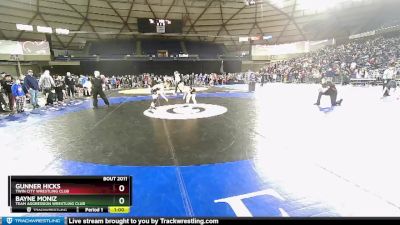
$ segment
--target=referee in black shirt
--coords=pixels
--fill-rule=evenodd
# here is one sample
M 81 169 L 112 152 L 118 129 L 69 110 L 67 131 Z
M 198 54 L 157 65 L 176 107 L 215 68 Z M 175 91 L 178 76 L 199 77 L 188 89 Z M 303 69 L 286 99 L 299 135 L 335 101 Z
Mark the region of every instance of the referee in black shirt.
M 93 104 L 94 108 L 98 108 L 98 101 L 97 96 L 100 95 L 106 105 L 109 106 L 110 104 L 103 90 L 103 85 L 102 87 L 103 81 L 100 76 L 100 72 L 99 71 L 95 71 L 94 73 L 95 77 L 93 80 L 92 90 L 93 98 Z

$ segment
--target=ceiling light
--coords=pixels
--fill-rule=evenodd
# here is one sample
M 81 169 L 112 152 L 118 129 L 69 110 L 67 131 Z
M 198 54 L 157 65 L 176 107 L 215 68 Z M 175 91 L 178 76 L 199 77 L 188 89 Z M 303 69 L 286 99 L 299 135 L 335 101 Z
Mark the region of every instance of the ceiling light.
M 248 42 L 249 38 L 250 37 L 239 37 L 239 42 Z
M 52 31 L 52 28 L 51 27 L 47 27 L 37 26 L 37 31 L 43 33 L 50 33 L 51 35 Z
M 272 36 L 270 35 L 266 36 L 263 36 L 264 41 L 265 40 L 269 40 L 272 39 Z
M 60 28 L 56 28 L 55 30 L 57 34 L 66 35 L 68 35 L 70 31 L 67 29 Z
M 29 31 L 33 31 L 33 26 L 31 25 L 20 24 L 16 24 L 17 31 L 18 30 Z

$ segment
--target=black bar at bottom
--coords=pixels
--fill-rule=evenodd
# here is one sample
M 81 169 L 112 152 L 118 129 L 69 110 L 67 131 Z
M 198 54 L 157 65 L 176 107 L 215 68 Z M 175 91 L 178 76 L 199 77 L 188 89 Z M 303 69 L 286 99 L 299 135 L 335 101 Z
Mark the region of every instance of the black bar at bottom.
M 304 222 L 308 224 L 311 222 L 325 222 L 342 224 L 345 220 L 356 222 L 362 222 L 363 224 L 367 224 L 371 222 L 375 224 L 383 224 L 379 221 L 389 222 L 393 222 L 393 224 L 399 224 L 400 218 L 336 218 L 282 218 L 278 217 L 266 218 L 256 218 L 258 217 L 250 218 L 206 218 L 202 217 L 194 218 L 163 218 L 157 217 L 149 218 L 123 217 L 103 218 L 99 217 L 95 218 L 85 217 L 67 217 L 67 225 L 79 225 L 83 224 L 90 225 L 102 224 L 107 225 L 137 225 L 141 224 L 152 225 L 172 225 L 170 224 L 179 225 L 220 225 L 227 224 L 225 225 L 246 224 L 256 224 L 258 223 L 263 224 L 286 223 L 297 225 L 300 223 Z
M 108 207 L 12 207 L 11 210 L 12 213 L 108 213 Z

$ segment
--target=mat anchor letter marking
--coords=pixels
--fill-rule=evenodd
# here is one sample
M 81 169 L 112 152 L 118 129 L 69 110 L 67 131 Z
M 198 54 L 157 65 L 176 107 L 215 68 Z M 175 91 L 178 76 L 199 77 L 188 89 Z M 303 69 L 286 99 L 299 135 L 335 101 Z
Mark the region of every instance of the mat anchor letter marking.
M 228 197 L 229 198 L 220 199 L 213 201 L 216 203 L 223 203 L 221 202 L 227 203 L 238 217 L 253 217 L 253 216 L 250 211 L 244 203 L 243 200 L 246 199 L 253 198 L 258 196 L 267 195 L 273 196 L 273 197 L 282 201 L 286 201 L 285 200 L 280 194 L 275 191 L 271 189 L 266 189 L 266 190 L 255 192 L 245 194 L 236 196 Z M 278 208 L 279 211 L 282 217 L 289 217 L 289 214 L 283 209 L 282 208 Z

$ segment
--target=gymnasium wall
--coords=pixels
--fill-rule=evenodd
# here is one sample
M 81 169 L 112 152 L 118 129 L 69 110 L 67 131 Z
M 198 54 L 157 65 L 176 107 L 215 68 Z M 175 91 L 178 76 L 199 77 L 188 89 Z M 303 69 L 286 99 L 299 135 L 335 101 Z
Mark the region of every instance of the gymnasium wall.
M 17 66 L 15 65 L 1 65 L 0 63 L 0 73 L 4 72 L 8 74 L 10 74 L 14 76 L 17 76 Z
M 13 62 L 0 62 L 0 73 L 2 72 L 6 72 L 6 73 L 11 75 L 15 77 L 17 77 L 20 75 L 17 63 Z M 33 70 L 34 72 L 34 74 L 40 74 L 42 70 L 40 64 L 34 63 L 21 63 L 21 70 L 22 74 L 26 74 L 29 69 Z

